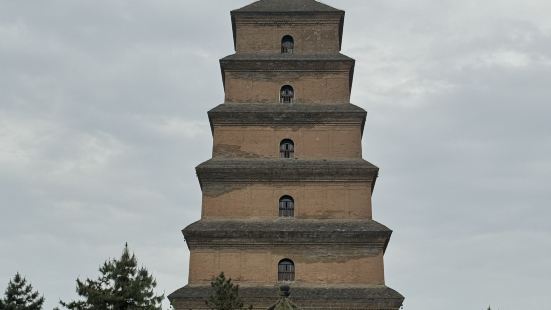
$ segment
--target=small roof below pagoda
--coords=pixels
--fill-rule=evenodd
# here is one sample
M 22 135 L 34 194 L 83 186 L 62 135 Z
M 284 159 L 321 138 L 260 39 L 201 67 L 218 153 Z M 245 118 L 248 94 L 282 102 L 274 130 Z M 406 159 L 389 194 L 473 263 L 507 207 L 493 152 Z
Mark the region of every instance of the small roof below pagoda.
M 281 298 L 273 305 L 267 308 L 267 310 L 300 310 L 300 308 L 292 302 L 289 300 L 290 292 L 290 287 L 287 285 L 282 285 L 280 288 L 280 294 Z
M 327 5 L 314 0 L 260 0 L 239 9 L 232 11 L 233 12 L 342 12 L 342 11 Z

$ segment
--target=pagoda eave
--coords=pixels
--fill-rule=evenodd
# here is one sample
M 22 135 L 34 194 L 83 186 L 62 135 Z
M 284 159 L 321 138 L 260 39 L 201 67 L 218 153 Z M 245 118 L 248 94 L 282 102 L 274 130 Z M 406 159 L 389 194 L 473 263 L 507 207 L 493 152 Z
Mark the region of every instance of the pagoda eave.
M 239 54 L 234 54 L 221 59 L 220 63 L 222 71 L 240 71 L 244 70 L 251 71 L 268 71 L 272 72 L 277 71 L 349 71 L 353 69 L 356 60 L 342 54 L 330 55 L 291 55 L 279 54 L 275 55 Z
M 369 310 L 373 309 L 382 310 L 392 310 L 399 309 L 402 305 L 404 298 L 401 294 L 389 287 L 383 285 L 377 286 L 365 286 L 355 287 L 352 285 L 346 286 L 337 286 L 309 287 L 296 284 L 291 286 L 291 300 L 303 309 L 358 309 Z M 209 286 L 201 285 L 188 285 L 179 289 L 168 296 L 169 299 L 173 305 L 177 305 L 181 303 L 187 307 L 193 306 L 193 309 L 210 309 L 205 305 L 205 301 L 213 289 Z M 278 290 L 277 286 L 254 287 L 240 286 L 239 293 L 246 305 L 253 304 L 255 309 L 265 309 L 278 300 Z
M 206 185 L 222 184 L 230 182 L 236 184 L 241 183 L 262 182 L 371 182 L 373 186 L 378 175 L 379 168 L 365 160 L 361 159 L 341 160 L 311 160 L 291 159 L 287 160 L 275 159 L 239 159 L 222 158 L 218 159 L 211 159 L 203 163 L 196 167 L 196 172 L 202 188 Z
M 230 247 L 257 247 L 282 245 L 287 246 L 341 246 L 363 248 L 367 250 L 385 250 L 391 236 L 392 232 L 389 228 L 373 220 L 310 220 L 288 219 L 272 220 L 241 221 L 233 220 L 202 220 L 194 223 L 182 230 L 189 248 L 205 246 Z
M 255 125 L 286 126 L 291 125 L 299 127 L 302 126 L 309 126 L 313 124 L 334 125 L 359 125 L 363 134 L 367 113 L 365 110 L 352 104 L 333 104 L 321 105 L 299 104 L 284 106 L 276 104 L 269 104 L 234 103 L 230 104 L 221 104 L 208 112 L 212 132 L 215 126 L 240 126 Z

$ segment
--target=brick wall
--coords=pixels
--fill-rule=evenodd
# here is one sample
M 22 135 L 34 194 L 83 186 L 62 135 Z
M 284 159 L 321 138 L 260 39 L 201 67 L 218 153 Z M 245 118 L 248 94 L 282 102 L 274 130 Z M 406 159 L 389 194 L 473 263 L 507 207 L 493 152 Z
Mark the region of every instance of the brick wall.
M 260 219 L 277 218 L 279 209 L 278 203 L 280 198 L 285 195 L 292 196 L 295 202 L 295 219 L 371 219 L 371 182 L 362 183 L 331 183 L 269 184 L 251 184 L 240 187 L 228 187 L 227 192 L 221 192 L 216 195 L 203 194 L 203 204 L 202 219 Z
M 295 148 L 294 158 L 299 159 L 361 159 L 361 125 L 297 125 L 294 126 L 214 126 L 214 138 L 213 157 L 242 158 L 280 158 L 280 142 L 285 139 L 290 139 L 294 142 Z

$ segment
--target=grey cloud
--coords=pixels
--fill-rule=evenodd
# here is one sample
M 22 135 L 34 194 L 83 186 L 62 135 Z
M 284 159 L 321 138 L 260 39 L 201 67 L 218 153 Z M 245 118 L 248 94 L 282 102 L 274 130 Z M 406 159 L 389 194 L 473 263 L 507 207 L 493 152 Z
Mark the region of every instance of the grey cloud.
M 169 293 L 186 283 L 188 252 L 179 230 L 200 216 L 201 193 L 192 168 L 210 156 L 211 138 L 206 111 L 224 100 L 217 59 L 233 52 L 229 11 L 249 1 L 53 1 L 43 6 L 31 1 L 2 1 L 0 5 L 0 194 L 3 198 L 0 222 L 0 283 L 5 283 L 17 271 L 23 272 L 46 297 L 48 309 L 60 299 L 74 298 L 75 277 L 94 277 L 102 260 L 118 255 L 127 240 L 142 262 L 156 275 L 162 291 Z M 387 284 L 406 294 L 406 309 L 482 309 L 490 303 L 500 309 L 550 309 L 551 230 L 546 220 L 551 219 L 549 181 L 551 174 L 550 102 L 551 94 L 551 24 L 546 13 L 551 9 L 547 1 L 388 1 L 332 0 L 325 3 L 347 10 L 343 52 L 357 60 L 352 102 L 369 110 L 363 157 L 382 167 L 374 198 L 374 218 L 396 230 L 386 255 Z

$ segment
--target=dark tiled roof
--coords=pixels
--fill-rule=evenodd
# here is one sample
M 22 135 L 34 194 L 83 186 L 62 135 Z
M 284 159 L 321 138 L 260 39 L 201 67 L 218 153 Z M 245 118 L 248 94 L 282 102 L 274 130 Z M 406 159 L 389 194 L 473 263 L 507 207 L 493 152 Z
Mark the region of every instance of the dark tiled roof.
M 349 83 L 351 88 L 355 64 L 355 60 L 342 54 L 310 55 L 263 54 L 234 54 L 221 59 L 220 61 L 221 71 L 225 83 L 225 72 L 229 70 L 246 71 L 252 70 L 259 71 L 349 71 Z
M 221 59 L 221 61 L 236 60 L 248 60 L 261 61 L 280 60 L 303 61 L 354 61 L 354 59 L 345 55 L 340 53 L 330 54 L 267 54 L 257 54 L 237 53 L 225 57 Z
M 331 234 L 364 233 L 383 233 L 386 235 L 392 233 L 389 228 L 373 220 L 352 220 L 332 219 L 320 220 L 308 219 L 304 220 L 300 219 L 280 219 L 266 220 L 200 220 L 190 225 L 184 229 L 184 233 L 194 233 L 209 234 L 213 236 L 226 236 L 226 234 L 241 234 L 245 232 L 259 232 L 271 235 L 275 233 L 315 233 L 333 235 Z M 354 240 L 349 241 L 354 243 Z
M 325 252 L 328 245 L 339 246 L 355 246 L 360 248 L 354 248 L 354 253 L 359 255 L 364 251 L 370 252 L 385 251 L 392 233 L 389 228 L 373 220 L 310 220 L 288 219 L 270 220 L 200 220 L 188 226 L 182 231 L 189 248 L 214 247 L 232 247 L 236 246 L 261 247 L 282 245 L 286 247 L 296 245 L 301 247 L 323 245 Z
M 343 11 L 334 8 L 325 4 L 312 0 L 260 0 L 232 12 L 341 12 Z
M 206 190 L 205 185 L 212 184 L 217 184 L 286 181 L 314 181 L 318 182 L 325 181 L 332 181 L 372 182 L 373 187 L 378 174 L 379 169 L 369 162 L 362 159 L 340 160 L 312 160 L 290 159 L 211 159 L 196 167 L 196 172 L 203 190 Z
M 277 303 L 273 305 L 268 308 L 267 310 L 286 310 L 301 309 L 293 303 L 287 298 L 280 298 Z
M 213 115 L 220 113 L 275 113 L 273 112 L 282 113 L 306 113 L 310 114 L 321 113 L 341 113 L 355 115 L 357 114 L 362 116 L 366 115 L 366 111 L 362 108 L 352 104 L 335 104 L 331 105 L 319 104 L 282 104 L 278 103 L 272 104 L 250 104 L 246 103 L 242 104 L 236 103 L 230 103 L 226 104 L 221 104 L 208 112 Z
M 398 309 L 402 304 L 404 298 L 401 294 L 390 288 L 385 286 L 355 287 L 338 288 L 326 287 L 299 287 L 292 286 L 291 293 L 291 298 L 299 307 L 306 303 L 311 305 L 313 301 L 318 301 L 322 307 L 327 303 L 338 304 L 342 307 L 348 304 L 365 304 L 373 305 L 377 303 L 379 309 Z M 278 299 L 278 290 L 275 285 L 272 287 L 250 287 L 240 286 L 239 293 L 246 301 L 250 301 L 259 300 L 272 303 Z M 168 296 L 171 302 L 182 300 L 196 300 L 201 301 L 204 305 L 204 300 L 211 294 L 211 286 L 188 286 L 179 289 Z M 350 309 L 361 309 L 354 307 L 350 307 Z
M 289 299 L 290 293 L 290 286 L 288 285 L 284 285 L 280 286 L 280 298 L 274 305 L 270 306 L 267 310 L 299 310 L 302 308 L 300 308 L 296 305 Z
M 291 105 L 277 104 L 250 104 L 228 103 L 219 105 L 208 112 L 209 119 L 211 126 L 211 131 L 217 125 L 268 125 L 272 126 L 285 125 L 300 125 L 309 126 L 313 124 L 359 124 L 363 133 L 367 113 L 363 108 L 350 104 L 328 105 L 319 105 L 295 104 Z

